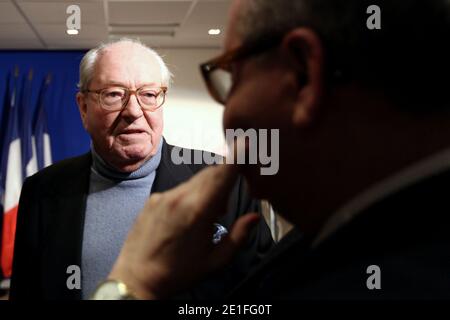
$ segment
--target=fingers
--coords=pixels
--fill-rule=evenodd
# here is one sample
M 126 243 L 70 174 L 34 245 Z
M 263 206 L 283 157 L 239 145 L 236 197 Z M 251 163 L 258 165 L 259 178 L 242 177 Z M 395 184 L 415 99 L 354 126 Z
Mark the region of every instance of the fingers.
M 178 188 L 172 189 L 177 191 L 172 195 L 176 198 L 183 198 L 188 199 L 188 202 L 195 206 L 200 217 L 201 216 L 207 216 L 214 219 L 224 213 L 231 191 L 237 178 L 237 171 L 235 167 L 230 165 L 219 165 L 206 168 L 201 171 L 188 181 Z
M 213 252 L 211 256 L 210 263 L 210 270 L 216 270 L 222 267 L 231 260 L 231 259 L 240 247 L 246 242 L 251 230 L 255 227 L 261 217 L 255 213 L 248 213 L 237 220 L 233 226 L 231 231 L 228 236 L 223 239 L 217 246 Z
M 230 165 L 219 165 L 214 167 L 207 171 L 205 176 L 205 180 L 201 181 L 199 187 L 201 188 L 203 196 L 202 199 L 202 204 L 206 207 L 211 207 L 224 209 L 228 201 L 229 196 L 237 178 L 237 171 L 235 167 Z

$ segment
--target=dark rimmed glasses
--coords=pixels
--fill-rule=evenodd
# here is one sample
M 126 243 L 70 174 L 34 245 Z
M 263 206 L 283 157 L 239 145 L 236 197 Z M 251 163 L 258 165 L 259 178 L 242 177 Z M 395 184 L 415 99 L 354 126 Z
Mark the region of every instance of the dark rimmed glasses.
M 233 86 L 232 75 L 232 64 L 239 60 L 245 59 L 251 56 L 256 55 L 273 48 L 281 42 L 282 36 L 268 36 L 256 41 L 252 41 L 233 50 L 225 53 L 215 58 L 200 65 L 200 70 L 209 92 L 214 99 L 219 103 L 225 105 L 228 97 Z
M 200 65 L 200 70 L 210 95 L 219 103 L 225 105 L 233 87 L 232 68 L 233 63 L 270 50 L 278 46 L 282 41 L 284 34 L 274 32 L 274 34 L 268 34 L 261 38 L 250 41 L 243 45 L 235 49 L 225 53 L 215 58 Z M 329 59 L 328 64 L 329 73 L 325 74 L 330 81 L 345 82 L 351 75 L 351 69 L 339 65 L 335 57 L 334 61 Z
M 83 92 L 98 94 L 98 102 L 102 108 L 108 111 L 118 111 L 123 109 L 128 103 L 132 94 L 136 95 L 138 102 L 142 109 L 149 111 L 154 111 L 161 107 L 165 101 L 165 98 L 167 87 L 144 86 L 134 90 L 125 87 L 115 86 L 109 87 L 97 90 L 84 90 Z

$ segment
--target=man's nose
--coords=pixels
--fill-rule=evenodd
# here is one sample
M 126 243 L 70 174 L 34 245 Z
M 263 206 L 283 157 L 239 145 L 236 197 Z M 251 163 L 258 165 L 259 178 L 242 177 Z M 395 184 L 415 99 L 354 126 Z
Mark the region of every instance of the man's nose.
M 143 111 L 137 99 L 137 98 L 136 94 L 131 94 L 126 105 L 124 107 L 122 111 L 121 116 L 128 120 L 128 119 L 132 121 L 136 119 L 141 117 L 143 115 Z

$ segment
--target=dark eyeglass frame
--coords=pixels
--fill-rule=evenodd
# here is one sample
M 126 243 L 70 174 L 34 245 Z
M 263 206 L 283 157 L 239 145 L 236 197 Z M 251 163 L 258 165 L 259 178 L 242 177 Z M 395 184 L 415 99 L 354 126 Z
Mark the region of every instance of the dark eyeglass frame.
M 231 66 L 232 63 L 240 60 L 246 59 L 250 57 L 273 49 L 281 43 L 285 34 L 277 33 L 267 35 L 259 39 L 252 40 L 245 44 L 235 49 L 225 53 L 200 65 L 200 70 L 210 95 L 219 103 L 225 105 L 227 101 L 228 97 L 222 98 L 214 86 L 211 80 L 210 73 L 217 69 L 222 69 L 230 72 Z M 326 74 L 327 80 L 339 83 L 346 82 L 352 73 L 349 68 L 339 64 L 335 59 L 327 62 L 331 72 Z
M 82 91 L 84 93 L 94 93 L 98 95 L 98 102 L 101 107 L 105 110 L 110 111 L 116 111 L 123 110 L 126 106 L 128 104 L 129 100 L 133 94 L 136 96 L 138 103 L 142 109 L 147 110 L 153 112 L 160 108 L 164 104 L 167 90 L 168 88 L 165 86 L 150 86 L 146 85 L 141 87 L 134 90 L 121 86 L 111 86 L 103 88 L 96 90 L 91 90 L 87 89 Z M 112 88 L 117 88 L 124 89 L 127 95 L 126 99 L 124 100 L 120 109 L 112 109 L 104 106 L 102 102 L 101 96 L 104 91 Z M 154 108 L 150 108 L 144 107 L 142 105 L 138 94 L 140 90 L 145 88 L 160 89 L 161 91 L 157 94 L 157 98 L 163 92 L 163 99 L 160 105 Z
M 250 57 L 264 52 L 274 48 L 280 44 L 283 36 L 267 36 L 255 41 L 251 41 L 235 49 L 225 53 L 200 65 L 200 70 L 210 95 L 219 103 L 225 105 L 227 100 L 222 98 L 212 83 L 210 73 L 217 69 L 222 69 L 230 72 L 231 66 L 232 63 L 240 60 L 246 59 Z

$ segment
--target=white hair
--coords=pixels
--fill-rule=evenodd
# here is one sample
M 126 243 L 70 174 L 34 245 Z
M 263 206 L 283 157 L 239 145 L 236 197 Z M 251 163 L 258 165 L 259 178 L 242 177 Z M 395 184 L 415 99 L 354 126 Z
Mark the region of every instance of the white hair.
M 88 87 L 93 77 L 93 75 L 95 64 L 102 51 L 111 46 L 118 43 L 132 43 L 137 45 L 148 51 L 152 55 L 153 55 L 159 64 L 161 69 L 162 81 L 162 85 L 168 87 L 170 86 L 172 75 L 167 66 L 160 55 L 154 50 L 144 44 L 140 41 L 136 39 L 124 38 L 120 38 L 122 39 L 112 41 L 105 43 L 100 44 L 99 46 L 88 51 L 83 57 L 80 63 L 79 70 L 79 80 L 78 87 L 81 92 L 88 90 Z

